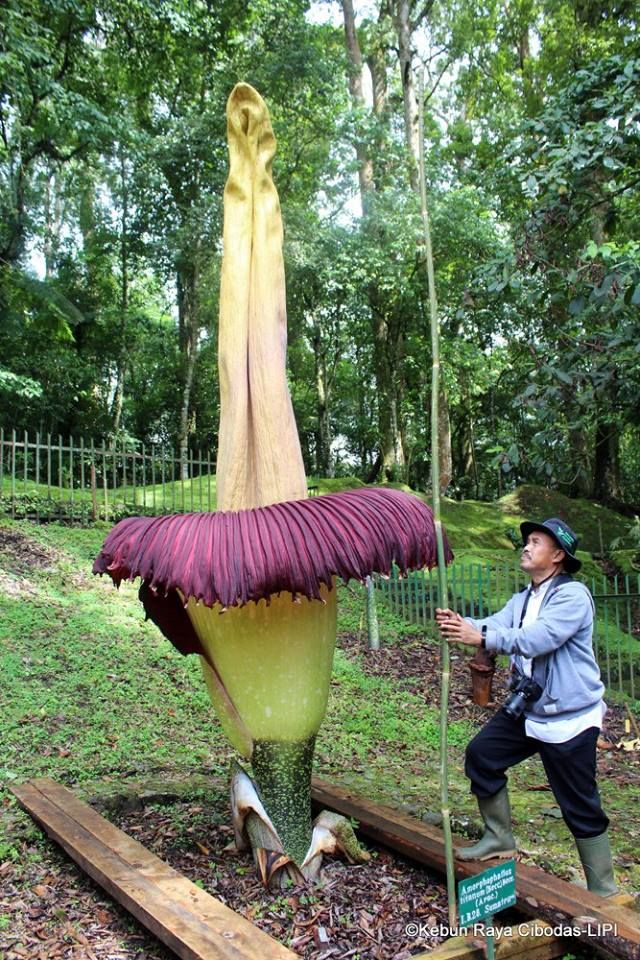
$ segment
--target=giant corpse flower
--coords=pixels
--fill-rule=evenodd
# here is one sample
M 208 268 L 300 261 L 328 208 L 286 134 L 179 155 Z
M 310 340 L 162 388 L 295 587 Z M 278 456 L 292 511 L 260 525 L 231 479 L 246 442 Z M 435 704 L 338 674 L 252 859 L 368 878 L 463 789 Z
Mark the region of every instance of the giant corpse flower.
M 364 580 L 371 572 L 389 573 L 394 562 L 402 572 L 436 564 L 435 530 L 431 510 L 418 498 L 393 489 L 364 489 L 308 499 L 303 462 L 286 377 L 286 314 L 280 207 L 270 170 L 276 143 L 265 103 L 252 87 L 241 83 L 233 89 L 227 107 L 230 171 L 225 191 L 224 248 L 220 297 L 219 350 L 221 405 L 217 475 L 218 512 L 123 520 L 110 532 L 94 565 L 94 572 L 110 574 L 115 583 L 141 577 L 140 598 L 147 614 L 181 653 L 199 655 L 210 696 L 227 737 L 253 769 L 253 779 L 238 765 L 232 783 L 232 804 L 237 846 L 251 845 L 263 882 L 316 875 L 323 850 L 342 850 L 351 860 L 362 856 L 346 822 L 325 812 L 311 825 L 310 786 L 314 741 L 326 710 L 336 632 L 336 578 Z

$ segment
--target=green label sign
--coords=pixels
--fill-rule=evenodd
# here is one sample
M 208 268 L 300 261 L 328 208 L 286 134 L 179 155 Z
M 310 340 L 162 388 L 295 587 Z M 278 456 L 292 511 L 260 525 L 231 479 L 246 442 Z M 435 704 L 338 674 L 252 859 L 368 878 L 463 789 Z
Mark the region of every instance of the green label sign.
M 458 884 L 459 908 L 459 923 L 461 927 L 468 926 L 511 906 L 516 903 L 516 867 L 513 859 L 475 876 L 462 881 Z

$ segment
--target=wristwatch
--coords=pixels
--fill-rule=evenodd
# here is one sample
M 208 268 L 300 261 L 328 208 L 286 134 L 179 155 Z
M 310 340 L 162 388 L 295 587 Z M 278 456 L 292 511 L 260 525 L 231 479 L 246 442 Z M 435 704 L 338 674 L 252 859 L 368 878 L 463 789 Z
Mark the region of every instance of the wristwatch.
M 486 650 L 486 644 L 487 628 L 486 624 L 481 627 L 481 647 Z

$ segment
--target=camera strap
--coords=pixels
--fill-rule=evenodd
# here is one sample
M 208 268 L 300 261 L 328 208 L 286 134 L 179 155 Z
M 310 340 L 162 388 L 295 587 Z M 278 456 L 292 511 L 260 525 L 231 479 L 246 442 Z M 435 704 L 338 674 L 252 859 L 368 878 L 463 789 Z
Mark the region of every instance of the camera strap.
M 518 629 L 522 629 L 523 622 L 526 614 L 529 601 L 531 594 L 531 587 L 529 587 L 525 598 L 520 618 L 520 623 L 519 621 Z

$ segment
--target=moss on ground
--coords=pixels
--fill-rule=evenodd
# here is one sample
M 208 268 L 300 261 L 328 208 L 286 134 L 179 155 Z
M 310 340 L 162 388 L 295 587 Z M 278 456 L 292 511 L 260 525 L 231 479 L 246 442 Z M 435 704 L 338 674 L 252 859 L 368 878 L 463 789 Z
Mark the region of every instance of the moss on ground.
M 578 533 L 582 549 L 590 553 L 602 554 L 608 552 L 611 544 L 616 538 L 624 537 L 632 524 L 628 519 L 594 501 L 582 499 L 572 499 L 558 492 L 531 485 L 523 485 L 505 496 L 497 503 L 506 516 L 520 515 L 534 519 L 542 519 L 554 516 L 564 520 Z

